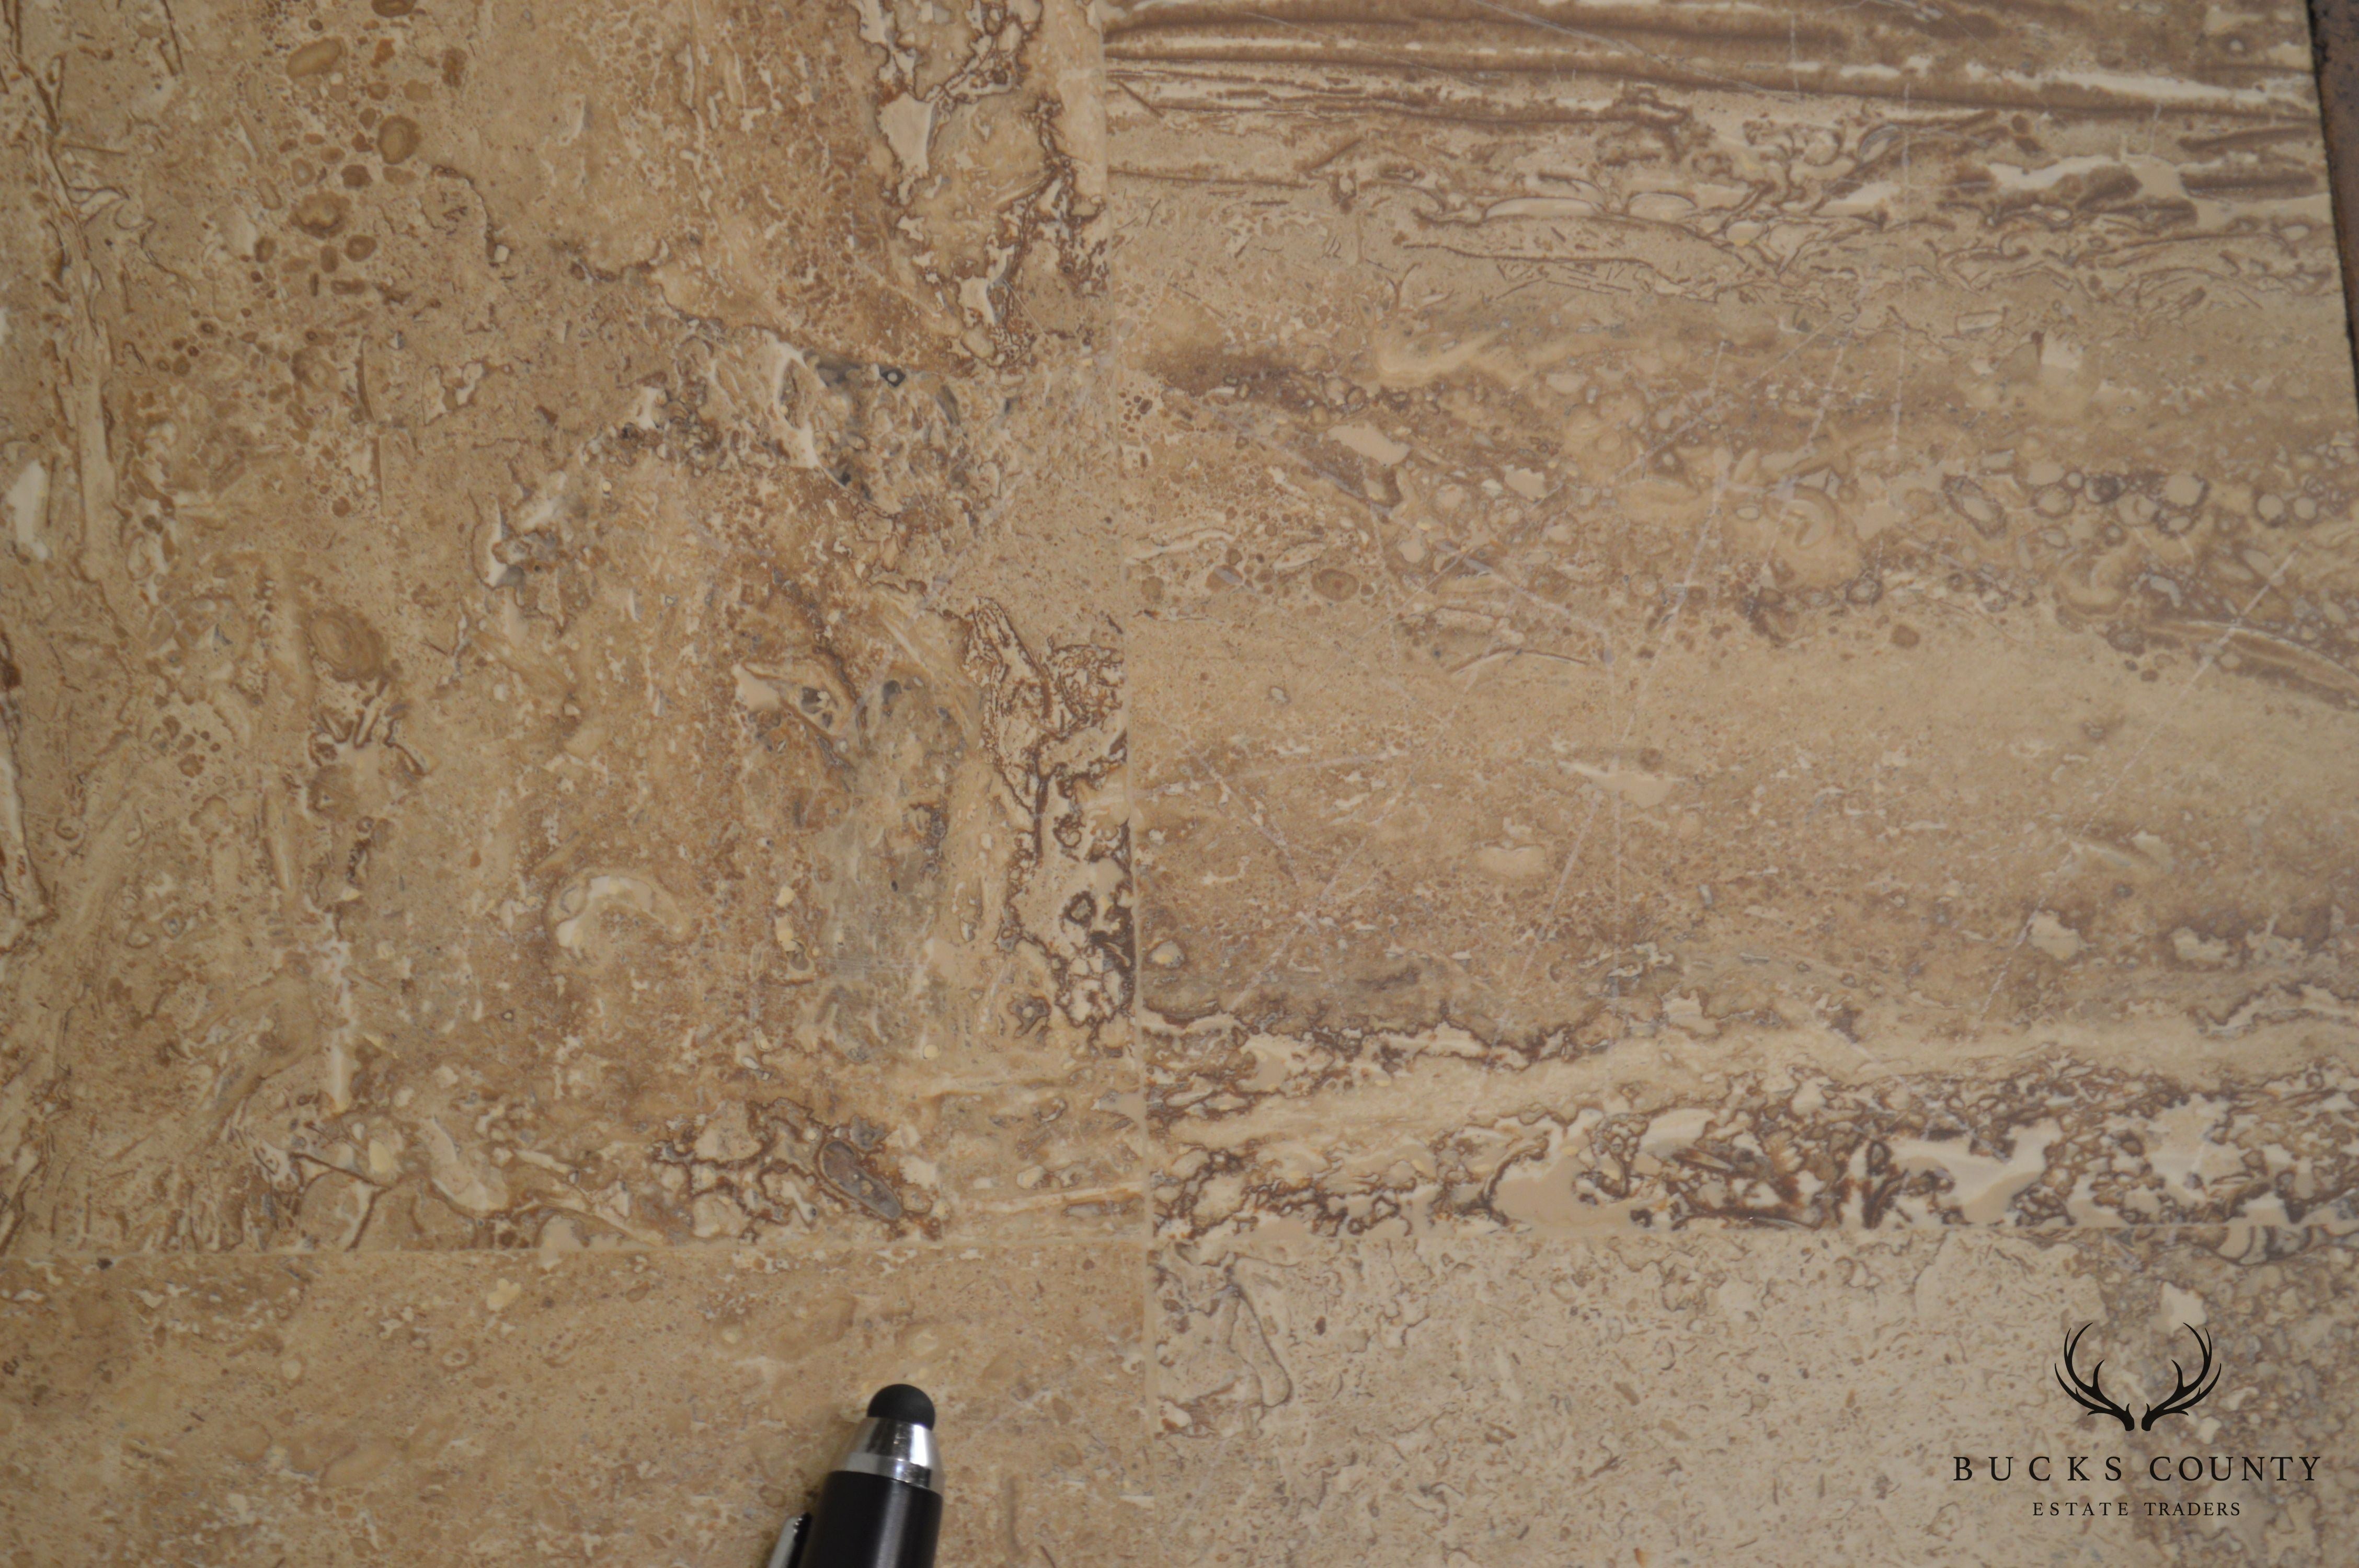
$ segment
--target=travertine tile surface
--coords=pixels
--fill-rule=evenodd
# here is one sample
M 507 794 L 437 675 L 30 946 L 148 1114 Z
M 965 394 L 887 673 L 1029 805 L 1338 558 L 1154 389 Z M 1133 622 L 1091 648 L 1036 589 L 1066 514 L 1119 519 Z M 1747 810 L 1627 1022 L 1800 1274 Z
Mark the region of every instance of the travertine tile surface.
M 2352 1201 L 2359 1182 L 2359 421 L 2304 11 L 2284 0 L 2065 5 L 995 0 L 461 7 L 88 0 L 0 16 L 0 1561 L 754 1563 L 877 1381 L 934 1386 L 953 1464 L 948 1564 L 2333 1562 L 2350 1498 Z M 2298 1482 L 1961 1483 L 1957 1455 L 2201 1454 L 2318 1456 Z M 2055 1384 L 2061 1336 L 2082 1325 L 2141 1404 L 2200 1327 L 2223 1369 L 2203 1408 L 2117 1437 Z
M 1166 1254 L 1159 1271 L 1158 1488 L 1180 1533 L 1174 1561 L 1526 1564 L 2325 1563 L 2338 1561 L 2354 1483 L 2345 1458 L 2359 1412 L 2348 1383 L 2329 1372 L 2354 1354 L 2354 1255 L 2343 1222 L 2309 1233 L 2251 1227 L 2030 1238 L 1979 1227 L 1936 1234 L 1764 1231 L 1570 1241 L 1273 1242 L 1216 1258 Z M 2172 1393 L 2171 1361 L 2194 1366 L 2186 1327 L 2207 1331 L 2221 1371 L 2212 1400 L 2131 1433 L 2071 1405 L 2050 1380 L 2063 1335 L 2093 1322 L 2087 1354 L 2112 1357 L 2099 1382 L 2139 1410 Z M 2201 1481 L 2178 1478 L 2189 1454 L 2201 1454 Z M 2212 1479 L 2212 1459 L 2232 1455 L 2228 1478 Z M 2033 1502 L 2090 1509 L 2034 1515 Z M 2212 1505 L 2164 1515 L 2147 1505 Z
M 1070 114 L 1096 49 L 1071 6 L 1052 4 L 980 43 L 919 29 L 883 50 L 854 8 L 425 11 L 347 8 L 28 11 L 15 82 L 6 384 L 16 550 L 5 587 L 15 792 L 30 855 L 10 849 L 6 1235 L 23 1248 L 529 1244 L 548 1223 L 639 1239 L 1103 1232 L 1136 1207 L 1122 687 L 1097 427 L 1094 98 Z
M 1144 1363 L 1136 1253 L 1126 1247 L 1064 1246 L 960 1257 L 914 1249 L 788 1263 L 751 1249 L 338 1257 L 140 1258 L 0 1266 L 0 1558 L 17 1563 L 604 1562 L 756 1565 L 851 1431 L 868 1387 L 912 1378 L 933 1389 L 949 1434 L 943 1562 L 1145 1563 Z
M 1139 938 L 1169 1227 L 1190 1234 L 1274 1209 L 1348 1229 L 1403 1210 L 1558 1218 L 1630 1200 L 1680 1216 L 1737 1208 L 1814 1223 L 1908 1205 L 1908 1181 L 1858 1162 L 1873 1141 L 1928 1141 L 1919 1212 L 1975 1220 L 2295 1215 L 2342 1175 L 2262 1180 L 2270 1127 L 2341 1118 L 2353 995 L 2351 824 L 2354 425 L 2332 236 L 2299 8 L 2154 7 L 2125 32 L 2114 10 L 1843 13 L 1700 6 L 1651 16 L 1497 8 L 1408 44 L 1375 14 L 1140 5 L 1109 27 L 1125 480 L 1141 615 L 1130 640 L 1144 894 Z M 2256 1106 L 2255 1133 L 2196 1134 L 2203 1162 L 2252 1176 L 2194 1193 L 2115 1136 L 2159 1147 L 2194 1094 Z M 1683 1180 L 1636 1175 L 1632 1140 L 1702 1153 Z

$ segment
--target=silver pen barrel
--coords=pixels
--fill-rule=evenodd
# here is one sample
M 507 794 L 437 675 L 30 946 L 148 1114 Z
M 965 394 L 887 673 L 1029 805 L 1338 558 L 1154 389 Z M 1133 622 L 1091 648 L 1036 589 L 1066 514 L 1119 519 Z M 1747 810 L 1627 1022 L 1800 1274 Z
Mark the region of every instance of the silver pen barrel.
M 863 1420 L 836 1470 L 878 1476 L 940 1493 L 940 1465 L 935 1436 L 930 1427 L 909 1420 L 870 1416 Z

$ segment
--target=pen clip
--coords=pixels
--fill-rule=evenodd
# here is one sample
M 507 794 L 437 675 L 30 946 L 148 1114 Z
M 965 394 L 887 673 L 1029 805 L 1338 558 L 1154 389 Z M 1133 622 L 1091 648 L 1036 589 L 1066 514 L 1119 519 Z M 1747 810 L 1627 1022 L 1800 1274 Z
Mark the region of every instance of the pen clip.
M 766 1568 L 794 1568 L 800 1556 L 802 1547 L 807 1538 L 812 1516 L 807 1512 L 788 1520 L 778 1539 L 767 1562 Z

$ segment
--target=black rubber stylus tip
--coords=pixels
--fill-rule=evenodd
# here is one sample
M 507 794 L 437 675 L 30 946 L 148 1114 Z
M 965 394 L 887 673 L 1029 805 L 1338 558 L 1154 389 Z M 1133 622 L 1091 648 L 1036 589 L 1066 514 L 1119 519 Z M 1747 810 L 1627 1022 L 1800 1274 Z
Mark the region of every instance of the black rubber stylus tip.
M 878 1390 L 868 1403 L 866 1414 L 871 1418 L 903 1422 L 931 1429 L 936 1419 L 933 1402 L 922 1390 L 908 1384 L 894 1384 Z

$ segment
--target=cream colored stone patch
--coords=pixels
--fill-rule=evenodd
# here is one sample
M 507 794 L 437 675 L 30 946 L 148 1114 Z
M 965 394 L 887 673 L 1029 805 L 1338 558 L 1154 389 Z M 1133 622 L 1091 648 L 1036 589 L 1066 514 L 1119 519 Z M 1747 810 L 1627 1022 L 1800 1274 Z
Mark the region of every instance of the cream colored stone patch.
M 590 873 L 569 881 L 553 896 L 549 907 L 549 935 L 560 948 L 578 956 L 590 952 L 593 925 L 607 912 L 642 915 L 670 939 L 677 940 L 685 935 L 688 923 L 679 903 L 656 882 L 633 873 Z
M 2190 1536 L 2150 1503 L 2212 1503 L 2207 1543 L 2225 1560 L 2332 1560 L 2334 1516 L 2353 1489 L 2330 1457 L 2350 1396 L 2312 1392 L 2316 1356 L 2338 1365 L 2354 1345 L 2347 1240 L 2247 1229 L 2034 1237 L 1990 1231 L 1871 1237 L 1762 1230 L 1530 1243 L 1502 1238 L 1333 1242 L 1293 1237 L 1231 1249 L 1158 1254 L 1160 1433 L 1153 1440 L 1173 1486 L 1225 1502 L 1171 1520 L 1169 1551 L 1192 1562 L 1284 1555 L 1307 1565 L 1363 1563 L 1412 1537 L 1440 1558 L 1541 1565 L 1603 1540 L 1650 1562 L 2014 1561 L 2032 1528 L 2027 1485 L 2093 1510 L 2088 1520 L 2041 1518 L 2035 1540 L 2074 1539 L 2103 1558 L 2167 1561 Z M 2161 1399 L 2190 1349 L 2181 1325 L 2208 1321 L 2224 1348 L 2230 1316 L 2256 1337 L 2237 1365 L 2241 1399 L 2127 1434 L 2068 1400 L 2054 1376 L 2066 1325 L 2090 1325 L 2080 1368 L 2102 1355 L 2106 1390 L 2142 1402 Z M 2187 1454 L 2313 1455 L 2286 1463 L 2182 1487 L 2175 1469 Z M 1434 1476 L 1447 1476 L 1447 1511 L 1423 1506 Z
M 1397 465 L 1410 454 L 1411 447 L 1388 437 L 1374 427 L 1364 423 L 1347 422 L 1328 427 L 1327 438 L 1361 456 L 1387 466 Z

